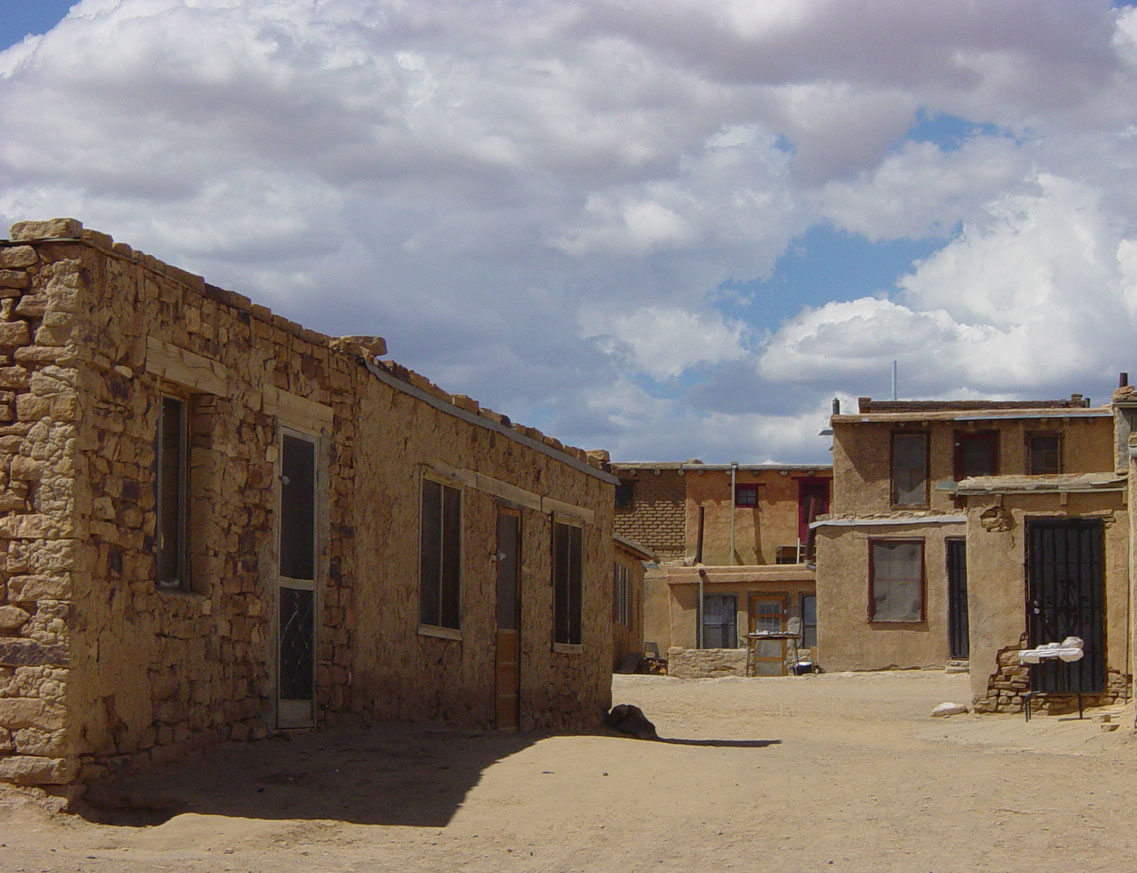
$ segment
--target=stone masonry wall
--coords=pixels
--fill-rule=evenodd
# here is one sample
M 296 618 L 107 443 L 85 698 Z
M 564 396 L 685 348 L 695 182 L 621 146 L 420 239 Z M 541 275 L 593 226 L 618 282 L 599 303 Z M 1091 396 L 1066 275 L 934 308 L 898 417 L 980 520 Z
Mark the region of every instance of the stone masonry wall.
M 614 471 L 621 479 L 634 482 L 633 507 L 616 509 L 614 528 L 616 534 L 639 543 L 653 551 L 661 562 L 682 558 L 686 554 L 685 535 L 685 514 L 686 486 L 684 478 L 672 470 L 663 470 L 657 475 L 649 470 L 632 471 L 620 470 L 616 464 Z
M 75 485 L 78 428 L 76 319 L 84 276 L 76 260 L 45 261 L 32 245 L 0 247 L 0 484 L 4 485 L 0 501 L 0 753 L 0 780 L 29 784 L 70 782 L 78 770 L 74 736 L 67 722 L 67 698 L 71 675 L 71 636 L 69 628 L 73 571 L 82 549 L 74 517 L 89 504 L 89 495 Z
M 316 725 L 371 717 L 429 718 L 484 725 L 493 676 L 484 652 L 492 652 L 488 524 L 497 503 L 476 487 L 465 490 L 463 642 L 417 638 L 418 485 L 424 464 L 447 462 L 525 485 L 531 492 L 588 517 L 585 532 L 585 644 L 576 652 L 556 652 L 552 646 L 549 537 L 553 509 L 526 512 L 523 523 L 528 596 L 522 637 L 529 641 L 522 698 L 534 727 L 591 726 L 609 700 L 612 485 L 567 463 L 587 468 L 587 455 L 443 390 L 395 364 L 382 365 L 388 386 L 363 364 L 376 353 L 358 342 L 325 337 L 68 219 L 15 225 L 11 243 L 0 243 L 0 670 L 0 780 L 50 785 L 95 779 L 115 769 L 177 759 L 218 741 L 260 738 L 274 729 L 278 509 L 280 501 L 279 433 L 287 426 L 314 438 L 317 449 Z M 182 592 L 155 586 L 155 432 L 163 392 L 183 398 L 189 412 L 189 587 Z M 476 424 L 481 420 L 516 435 L 512 440 Z
M 1021 712 L 1025 705 L 1025 696 L 1030 688 L 1030 667 L 1019 662 L 1019 652 L 1029 647 L 1024 633 L 1019 645 L 1000 650 L 997 657 L 998 669 L 988 677 L 986 697 L 972 700 L 975 712 Z M 1129 698 L 1130 677 L 1111 667 L 1107 672 L 1105 693 L 1100 695 L 1083 694 L 1083 706 L 1099 706 L 1125 701 Z M 1032 700 L 1031 710 L 1057 714 L 1075 711 L 1077 707 L 1077 696 L 1055 695 L 1042 695 Z

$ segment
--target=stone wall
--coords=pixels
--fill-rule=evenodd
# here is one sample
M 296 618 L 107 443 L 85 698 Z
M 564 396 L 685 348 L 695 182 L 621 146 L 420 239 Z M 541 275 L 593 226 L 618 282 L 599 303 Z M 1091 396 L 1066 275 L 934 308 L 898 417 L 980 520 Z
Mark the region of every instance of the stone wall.
M 589 728 L 609 704 L 612 480 L 591 466 L 585 453 L 517 424 L 394 364 L 372 361 L 382 343 L 325 337 L 70 220 L 16 224 L 11 243 L 0 243 L 0 551 L 3 555 L 0 613 L 0 779 L 40 784 L 88 781 L 120 767 L 172 760 L 219 741 L 258 738 L 275 729 L 281 432 L 288 429 L 314 441 L 317 460 L 315 724 L 397 716 L 489 727 L 493 719 L 493 521 L 499 501 L 523 510 L 523 711 L 526 727 Z M 462 639 L 442 640 L 418 633 L 418 504 L 421 477 L 427 469 L 455 476 L 463 492 Z M 189 413 L 188 583 L 182 591 L 155 585 L 155 433 L 164 393 L 183 399 Z M 553 517 L 568 519 L 584 531 L 584 641 L 578 648 L 552 646 L 550 531 Z
M 727 676 L 745 676 L 746 662 L 746 649 L 700 649 L 673 647 L 668 651 L 668 676 L 687 679 L 708 678 L 717 678 Z
M 661 562 L 685 557 L 685 482 L 675 469 L 663 469 L 657 474 L 651 470 L 625 470 L 613 464 L 613 472 L 623 480 L 633 483 L 634 495 L 632 507 L 616 509 L 614 525 L 615 533 L 641 544 L 653 551 Z

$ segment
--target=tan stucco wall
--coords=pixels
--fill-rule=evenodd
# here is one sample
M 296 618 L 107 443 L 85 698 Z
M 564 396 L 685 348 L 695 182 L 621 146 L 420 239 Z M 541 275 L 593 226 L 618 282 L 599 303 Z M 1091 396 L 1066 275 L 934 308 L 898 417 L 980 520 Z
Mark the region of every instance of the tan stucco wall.
M 856 526 L 820 526 L 817 531 L 817 607 L 819 663 L 828 671 L 943 666 L 948 659 L 947 588 L 945 537 L 965 535 L 964 515 L 960 514 L 960 524 L 880 524 Z M 870 539 L 923 540 L 925 569 L 925 620 L 921 622 L 869 622 L 868 617 L 869 576 L 869 543 Z
M 639 556 L 627 550 L 617 542 L 614 546 L 614 562 L 627 568 L 630 593 L 629 622 L 626 626 L 612 620 L 613 643 L 613 668 L 619 667 L 627 654 L 635 652 L 643 653 L 644 580 L 645 568 L 643 561 Z
M 968 604 L 970 631 L 970 674 L 973 703 L 980 704 L 995 696 L 991 684 L 999 667 L 997 656 L 1001 649 L 1019 648 L 1022 637 L 1027 631 L 1025 553 L 1026 523 L 1028 519 L 1063 518 L 1100 518 L 1104 521 L 1106 673 L 1128 674 L 1128 587 L 1129 536 L 1128 518 L 1121 494 L 1069 494 L 1063 507 L 1059 495 L 1005 495 L 997 519 L 993 517 L 998 498 L 969 499 L 967 531 Z M 1011 700 L 1005 701 L 1017 705 L 1022 700 Z
M 1091 418 L 1063 418 L 965 421 L 854 422 L 835 417 L 833 448 L 834 484 L 832 514 L 852 516 L 890 512 L 891 433 L 929 433 L 930 487 L 930 510 L 937 512 L 955 511 L 952 491 L 936 488 L 937 483 L 950 484 L 954 482 L 954 436 L 957 431 L 999 430 L 999 473 L 1021 475 L 1027 473 L 1026 438 L 1028 432 L 1062 432 L 1062 469 L 1065 474 L 1113 470 L 1113 418 L 1108 416 Z
M 775 470 L 752 471 L 741 469 L 736 473 L 736 485 L 758 484 L 759 505 L 753 508 L 733 506 L 731 494 L 731 475 L 729 471 L 687 472 L 684 477 L 687 486 L 685 508 L 686 553 L 694 557 L 697 548 L 699 508 L 704 509 L 703 562 L 711 566 L 776 564 L 778 546 L 794 546 L 798 543 L 799 484 L 800 480 L 829 481 L 832 475 L 826 468 L 808 472 L 787 471 L 785 475 Z M 731 514 L 734 518 L 734 556 L 730 551 Z
M 660 655 L 665 656 L 671 645 L 670 603 L 671 599 L 666 568 L 653 568 L 646 571 L 644 579 L 643 620 L 643 639 L 645 644 L 654 642 Z
M 613 485 L 568 463 L 586 466 L 585 454 L 504 419 L 393 365 L 383 369 L 395 388 L 365 368 L 359 345 L 343 345 L 67 220 L 24 229 L 25 243 L 0 248 L 0 418 L 2 596 L 0 600 L 0 780 L 50 785 L 97 778 L 111 768 L 171 760 L 216 741 L 264 736 L 274 727 L 279 435 L 288 426 L 317 438 L 316 725 L 367 717 L 440 719 L 477 727 L 493 724 L 495 495 L 505 492 L 522 507 L 522 727 L 590 728 L 610 702 Z M 457 475 L 463 492 L 462 639 L 422 637 L 418 631 L 418 519 L 421 475 L 427 466 Z M 162 386 L 186 393 L 191 410 L 190 592 L 159 591 L 154 584 L 154 438 Z M 577 652 L 552 651 L 550 529 L 554 515 L 574 518 L 583 528 L 583 644 Z

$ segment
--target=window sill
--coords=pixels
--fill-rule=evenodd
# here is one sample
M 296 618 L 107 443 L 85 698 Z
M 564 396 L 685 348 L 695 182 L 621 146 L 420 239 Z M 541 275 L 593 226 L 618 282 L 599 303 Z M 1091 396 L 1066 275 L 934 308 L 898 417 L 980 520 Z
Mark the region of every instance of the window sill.
M 553 653 L 570 654 L 583 654 L 584 648 L 582 644 L 553 643 Z
M 423 636 L 458 641 L 463 641 L 462 633 L 460 629 L 456 629 L 426 625 L 419 625 L 417 631 L 418 635 Z

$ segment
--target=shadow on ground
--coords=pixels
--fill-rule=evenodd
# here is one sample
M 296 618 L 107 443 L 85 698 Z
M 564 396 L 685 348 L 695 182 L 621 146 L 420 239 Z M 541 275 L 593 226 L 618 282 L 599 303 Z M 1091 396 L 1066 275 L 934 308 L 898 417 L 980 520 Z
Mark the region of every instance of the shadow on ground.
M 444 827 L 487 767 L 539 741 L 544 735 L 465 732 L 402 724 L 392 724 L 364 729 L 335 729 L 313 733 L 280 735 L 261 742 L 220 748 L 178 763 L 92 785 L 76 812 L 93 822 L 122 826 L 158 825 L 183 812 L 263 819 L 328 819 L 354 823 Z

